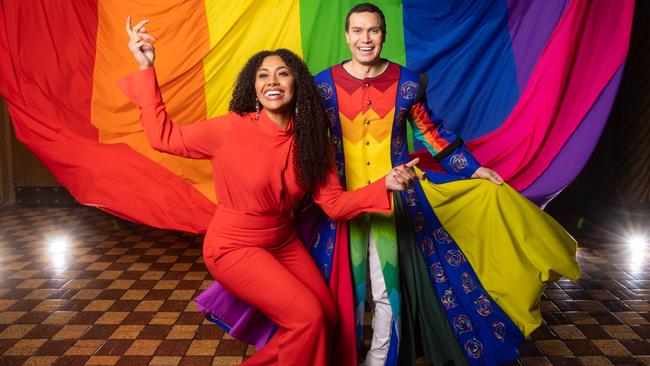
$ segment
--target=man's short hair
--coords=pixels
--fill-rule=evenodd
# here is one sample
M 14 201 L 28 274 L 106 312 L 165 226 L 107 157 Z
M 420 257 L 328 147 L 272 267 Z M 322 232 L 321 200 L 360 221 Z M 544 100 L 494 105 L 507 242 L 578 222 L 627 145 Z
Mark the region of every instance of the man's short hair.
M 354 13 L 361 13 L 365 12 L 374 13 L 378 15 L 380 19 L 380 28 L 382 32 L 382 41 L 385 41 L 386 33 L 386 26 L 385 17 L 383 13 L 379 7 L 371 3 L 362 3 L 353 7 L 348 13 L 346 17 L 345 26 L 345 31 L 348 32 L 349 30 L 349 22 L 350 16 Z

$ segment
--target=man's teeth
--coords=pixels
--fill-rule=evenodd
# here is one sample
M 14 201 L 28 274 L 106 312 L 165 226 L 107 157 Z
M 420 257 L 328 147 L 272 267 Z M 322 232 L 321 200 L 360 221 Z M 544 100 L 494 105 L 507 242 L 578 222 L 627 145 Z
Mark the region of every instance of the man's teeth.
M 359 50 L 362 51 L 370 51 L 373 49 L 370 47 L 360 47 Z

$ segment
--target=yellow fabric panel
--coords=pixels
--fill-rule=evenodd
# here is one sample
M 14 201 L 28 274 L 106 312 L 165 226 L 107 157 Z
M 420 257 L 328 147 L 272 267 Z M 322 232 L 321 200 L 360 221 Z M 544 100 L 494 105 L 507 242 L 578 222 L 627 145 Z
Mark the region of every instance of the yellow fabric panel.
M 343 137 L 343 145 L 345 158 L 346 188 L 350 191 L 367 185 L 368 181 L 373 182 L 381 178 L 391 170 L 392 166 L 390 155 L 390 139 L 385 139 L 382 141 L 378 141 L 371 136 L 368 136 L 363 140 L 355 145 Z
M 299 1 L 277 0 L 205 0 L 206 12 L 210 37 L 210 51 L 204 60 L 205 84 L 205 90 L 207 105 L 207 116 L 212 117 L 227 113 L 233 87 L 239 72 L 250 57 L 258 51 L 282 48 L 290 49 L 302 57 L 299 13 Z
M 379 141 L 390 138 L 392 131 L 395 110 L 394 108 L 382 118 L 374 110 L 370 109 L 365 113 L 360 113 L 351 120 L 346 117 L 343 113 L 339 113 L 341 123 L 342 133 L 345 137 L 354 143 L 361 141 L 367 134 Z M 370 122 L 369 124 L 365 124 L 366 120 Z
M 390 154 L 392 126 L 394 117 L 394 108 L 382 118 L 377 113 L 371 109 L 364 113 L 359 113 L 353 120 L 349 120 L 341 113 L 339 114 L 341 122 L 345 160 L 346 178 L 346 188 L 352 190 L 362 187 L 384 176 L 392 167 Z
M 540 298 L 545 285 L 558 280 L 563 276 L 575 281 L 581 272 L 576 261 L 576 242 L 556 221 L 508 185 L 498 186 L 485 180 L 471 179 L 437 185 L 426 181 L 422 186 L 429 202 L 443 225 L 458 244 L 472 265 L 485 289 L 514 322 L 526 337 L 542 323 L 539 305 Z

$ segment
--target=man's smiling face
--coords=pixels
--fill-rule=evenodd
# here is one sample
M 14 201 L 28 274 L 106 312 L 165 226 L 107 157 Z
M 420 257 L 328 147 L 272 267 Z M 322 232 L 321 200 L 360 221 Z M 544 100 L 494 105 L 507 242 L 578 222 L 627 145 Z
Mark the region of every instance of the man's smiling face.
M 379 62 L 382 47 L 384 39 L 384 35 L 381 24 L 381 20 L 378 14 L 369 12 L 350 13 L 349 22 L 349 26 L 346 32 L 346 40 L 349 45 L 352 55 L 353 60 L 363 65 L 372 65 Z

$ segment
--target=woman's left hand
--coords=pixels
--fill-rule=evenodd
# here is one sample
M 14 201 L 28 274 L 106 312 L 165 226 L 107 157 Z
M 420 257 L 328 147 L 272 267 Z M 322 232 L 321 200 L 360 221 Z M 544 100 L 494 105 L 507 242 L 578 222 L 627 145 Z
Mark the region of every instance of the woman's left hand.
M 129 37 L 128 47 L 137 63 L 140 69 L 145 69 L 153 66 L 155 57 L 155 51 L 152 43 L 157 39 L 146 33 L 144 25 L 148 23 L 147 18 L 141 21 L 131 28 L 131 16 L 129 15 L 126 20 L 125 29 Z
M 472 178 L 476 178 L 485 179 L 490 181 L 495 184 L 500 185 L 504 184 L 503 183 L 503 178 L 495 171 L 491 169 L 484 167 L 479 167 L 474 173 L 471 177 Z

